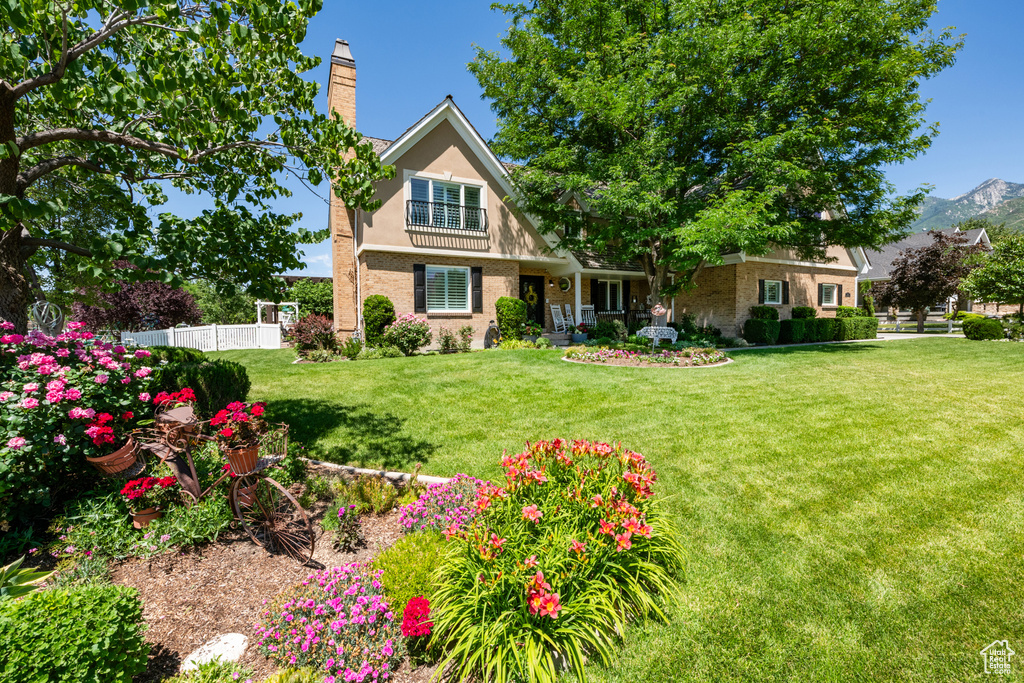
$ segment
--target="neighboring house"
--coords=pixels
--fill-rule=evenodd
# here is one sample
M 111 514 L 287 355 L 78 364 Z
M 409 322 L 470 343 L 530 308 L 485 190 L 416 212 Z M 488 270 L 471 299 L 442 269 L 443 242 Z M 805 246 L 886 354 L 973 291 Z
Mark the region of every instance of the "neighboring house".
M 913 233 L 902 240 L 885 245 L 879 250 L 865 250 L 869 265 L 868 269 L 859 276 L 858 282 L 882 283 L 890 279 L 894 261 L 906 250 L 924 247 L 932 243 L 934 232 L 953 233 L 961 233 L 960 229 L 955 227 L 944 230 Z M 977 302 L 968 302 L 962 310 L 988 315 L 1003 314 L 1017 310 L 1016 305 L 1011 305 Z M 985 228 L 977 228 L 962 232 L 969 245 L 981 244 L 988 249 L 992 247 Z M 940 317 L 951 311 L 955 305 L 955 298 L 948 301 L 937 302 L 929 311 L 929 316 Z M 909 319 L 914 315 L 910 310 L 900 310 L 898 315 Z M 876 309 L 876 313 L 880 318 L 889 315 L 888 311 Z
M 471 325 L 478 340 L 496 315 L 495 302 L 502 295 L 526 300 L 529 317 L 552 330 L 551 304 L 578 314 L 581 305 L 593 305 L 599 318 L 644 319 L 650 307 L 649 286 L 641 267 L 606 254 L 558 249 L 556 236 L 539 232 L 536 222 L 505 199 L 513 194 L 507 167 L 496 156 L 449 96 L 394 140 L 368 138 L 384 163 L 396 167 L 395 179 L 378 182 L 376 196 L 383 204 L 375 212 L 351 211 L 334 201 L 330 209 L 336 330 L 349 335 L 360 329 L 362 303 L 368 295 L 383 294 L 391 299 L 398 313 L 411 312 L 427 316 L 433 330 Z M 793 306 L 815 306 L 824 315 L 855 300 L 857 274 L 868 267 L 861 249 L 832 248 L 829 263 L 805 262 L 783 249 L 762 257 L 728 254 L 723 265 L 705 267 L 696 279 L 697 289 L 676 297 L 669 318 L 683 312 L 695 314 L 699 324 L 714 324 L 726 335 L 738 335 L 750 306 L 759 303 L 777 306 L 785 319 Z M 347 42 L 338 40 L 332 55 L 328 107 L 356 127 L 356 67 Z

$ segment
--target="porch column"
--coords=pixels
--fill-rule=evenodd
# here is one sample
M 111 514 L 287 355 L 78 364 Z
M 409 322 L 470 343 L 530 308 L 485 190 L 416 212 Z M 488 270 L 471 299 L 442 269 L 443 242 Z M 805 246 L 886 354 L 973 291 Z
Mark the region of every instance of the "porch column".
M 574 316 L 577 322 L 581 321 L 581 308 L 582 304 L 581 283 L 581 273 L 578 271 L 574 273 L 574 283 L 575 299 Z

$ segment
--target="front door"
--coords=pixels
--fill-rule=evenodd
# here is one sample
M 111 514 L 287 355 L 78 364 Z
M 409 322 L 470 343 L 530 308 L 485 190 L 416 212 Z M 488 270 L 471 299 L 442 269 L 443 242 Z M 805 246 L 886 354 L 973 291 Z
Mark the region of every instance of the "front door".
M 543 328 L 545 324 L 544 293 L 544 282 L 545 278 L 542 276 L 519 275 L 520 289 L 519 298 L 525 302 L 527 307 L 527 319 L 538 323 Z

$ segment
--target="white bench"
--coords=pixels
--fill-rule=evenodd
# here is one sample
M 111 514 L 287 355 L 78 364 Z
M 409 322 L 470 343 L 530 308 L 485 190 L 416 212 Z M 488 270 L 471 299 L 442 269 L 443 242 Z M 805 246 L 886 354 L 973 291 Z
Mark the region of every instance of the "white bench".
M 671 327 L 645 326 L 635 334 L 639 337 L 644 337 L 651 340 L 655 343 L 662 339 L 669 339 L 673 343 L 677 342 L 678 332 Z

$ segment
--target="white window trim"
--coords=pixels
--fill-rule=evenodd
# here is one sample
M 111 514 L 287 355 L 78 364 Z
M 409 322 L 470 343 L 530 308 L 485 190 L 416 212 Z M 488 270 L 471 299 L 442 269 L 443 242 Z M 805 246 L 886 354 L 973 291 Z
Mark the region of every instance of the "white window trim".
M 783 305 L 783 285 L 782 281 L 770 280 L 765 280 L 764 299 L 763 305 Z M 769 283 L 774 283 L 778 285 L 777 291 L 778 293 L 778 300 L 772 300 L 770 301 L 768 297 Z
M 836 308 L 840 305 L 838 301 L 838 284 L 832 283 L 822 283 L 822 308 Z M 831 288 L 833 296 L 833 303 L 825 303 L 825 288 Z
M 487 208 L 489 195 L 487 182 L 481 179 L 455 177 L 450 173 L 435 173 L 405 169 L 403 173 L 404 204 L 411 199 L 411 179 L 419 179 L 460 185 L 460 205 L 465 207 L 465 185 L 480 188 L 480 208 Z M 432 187 L 429 196 L 433 198 Z
M 425 275 L 429 282 L 429 269 L 453 270 L 457 269 L 464 270 L 466 274 L 466 297 L 467 307 L 463 309 L 443 308 L 445 309 L 430 308 L 429 303 L 429 296 L 426 296 L 427 302 L 427 314 L 434 313 L 440 314 L 447 313 L 472 313 L 472 276 L 471 267 L 434 264 L 426 264 L 425 269 Z
M 614 280 L 600 279 L 597 281 L 605 283 L 605 296 L 606 300 L 605 303 L 607 311 L 619 311 L 624 310 L 622 305 L 623 293 L 622 280 Z M 618 292 L 619 306 L 615 308 L 610 307 L 610 291 L 607 285 L 610 284 L 618 284 Z

